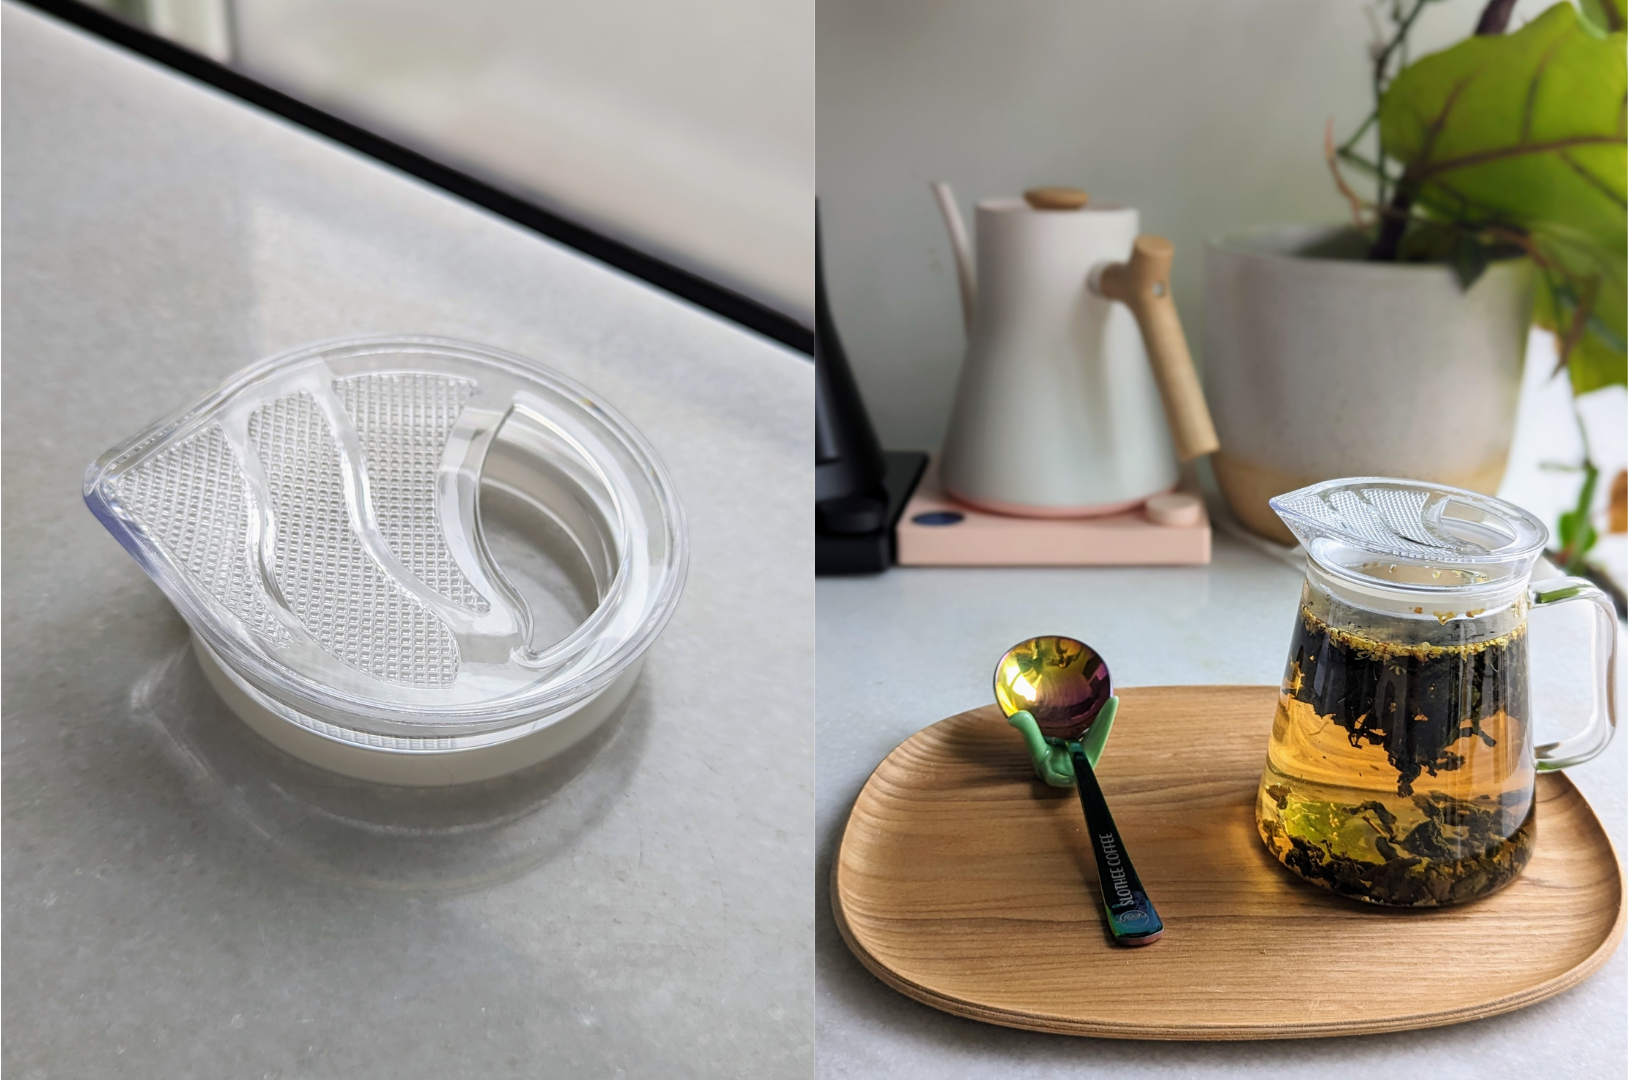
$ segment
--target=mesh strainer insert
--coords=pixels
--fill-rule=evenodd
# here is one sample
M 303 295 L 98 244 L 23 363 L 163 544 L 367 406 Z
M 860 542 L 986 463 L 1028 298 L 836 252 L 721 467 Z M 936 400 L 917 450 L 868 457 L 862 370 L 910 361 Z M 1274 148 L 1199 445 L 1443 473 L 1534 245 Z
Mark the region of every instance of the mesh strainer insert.
M 675 608 L 687 566 L 683 516 L 666 473 L 643 437 L 587 390 L 532 362 L 482 346 L 425 337 L 351 339 L 303 347 L 253 365 L 197 403 L 106 453 L 86 473 L 86 503 L 186 617 L 206 673 L 239 715 L 283 748 L 336 771 L 396 783 L 458 783 L 508 772 L 564 750 L 611 712 L 632 684 L 643 655 Z

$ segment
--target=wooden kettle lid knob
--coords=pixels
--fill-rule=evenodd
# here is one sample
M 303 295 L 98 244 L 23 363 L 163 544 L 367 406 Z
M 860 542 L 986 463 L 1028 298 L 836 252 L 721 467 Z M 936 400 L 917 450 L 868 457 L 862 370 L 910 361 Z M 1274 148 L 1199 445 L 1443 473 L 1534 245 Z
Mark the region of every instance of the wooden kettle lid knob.
M 1080 189 L 1062 186 L 1043 186 L 1029 189 L 1024 192 L 1024 198 L 1031 207 L 1038 210 L 1077 210 L 1086 206 L 1089 201 L 1088 193 Z

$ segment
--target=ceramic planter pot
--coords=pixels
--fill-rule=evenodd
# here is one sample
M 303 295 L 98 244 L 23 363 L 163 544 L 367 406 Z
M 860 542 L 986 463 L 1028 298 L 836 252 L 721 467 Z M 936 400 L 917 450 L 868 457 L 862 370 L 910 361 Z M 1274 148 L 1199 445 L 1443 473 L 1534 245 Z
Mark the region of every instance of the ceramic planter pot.
M 1494 263 L 1469 290 L 1462 290 L 1447 265 L 1362 262 L 1362 238 L 1339 228 L 1265 227 L 1223 234 L 1209 241 L 1206 253 L 1205 365 L 1208 397 L 1222 448 L 1212 461 L 1222 493 L 1243 524 L 1262 535 L 1291 545 L 1295 540 L 1267 505 L 1270 497 L 1324 480 L 1353 476 L 1385 476 L 1423 480 L 1493 494 L 1501 483 L 1512 438 L 1532 306 L 1533 268 L 1525 259 Z

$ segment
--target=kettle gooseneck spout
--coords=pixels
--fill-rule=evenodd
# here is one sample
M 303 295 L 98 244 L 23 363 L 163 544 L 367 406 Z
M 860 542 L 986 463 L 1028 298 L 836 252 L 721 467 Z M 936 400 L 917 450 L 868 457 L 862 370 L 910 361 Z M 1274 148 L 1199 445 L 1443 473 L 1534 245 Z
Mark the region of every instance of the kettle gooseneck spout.
M 977 287 L 969 238 L 952 190 L 947 183 L 934 181 L 930 186 L 945 222 L 956 266 L 966 332 L 970 335 L 972 331 L 976 302 Z

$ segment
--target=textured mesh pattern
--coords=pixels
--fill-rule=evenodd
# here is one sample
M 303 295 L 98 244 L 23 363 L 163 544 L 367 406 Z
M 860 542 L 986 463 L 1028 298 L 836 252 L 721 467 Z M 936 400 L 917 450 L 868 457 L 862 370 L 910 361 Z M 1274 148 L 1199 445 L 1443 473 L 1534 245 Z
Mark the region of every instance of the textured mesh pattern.
M 121 505 L 132 514 L 175 565 L 191 577 L 196 584 L 254 632 L 275 646 L 287 645 L 290 635 L 274 616 L 261 585 L 248 546 L 249 507 L 247 481 L 232 450 L 218 426 L 211 426 L 153 457 L 119 478 L 116 492 Z
M 423 373 L 354 376 L 334 381 L 334 389 L 350 415 L 363 449 L 372 502 L 379 528 L 397 558 L 429 588 L 453 602 L 480 614 L 489 611 L 489 602 L 475 590 L 456 565 L 444 540 L 436 504 L 436 480 L 442 455 L 454 423 L 476 387 L 473 381 Z
M 328 651 L 368 674 L 389 681 L 427 687 L 448 687 L 455 679 L 459 660 L 456 642 L 441 620 L 380 570 L 351 530 L 336 447 L 328 425 L 310 394 L 299 392 L 257 409 L 249 419 L 249 434 L 260 457 L 276 518 L 276 578 L 283 595 L 304 626 Z
M 1279 505 L 1378 552 L 1423 559 L 1486 554 L 1488 547 L 1448 535 L 1432 522 L 1426 504 L 1441 495 L 1418 489 L 1376 487 L 1340 488 L 1316 494 L 1280 496 Z

